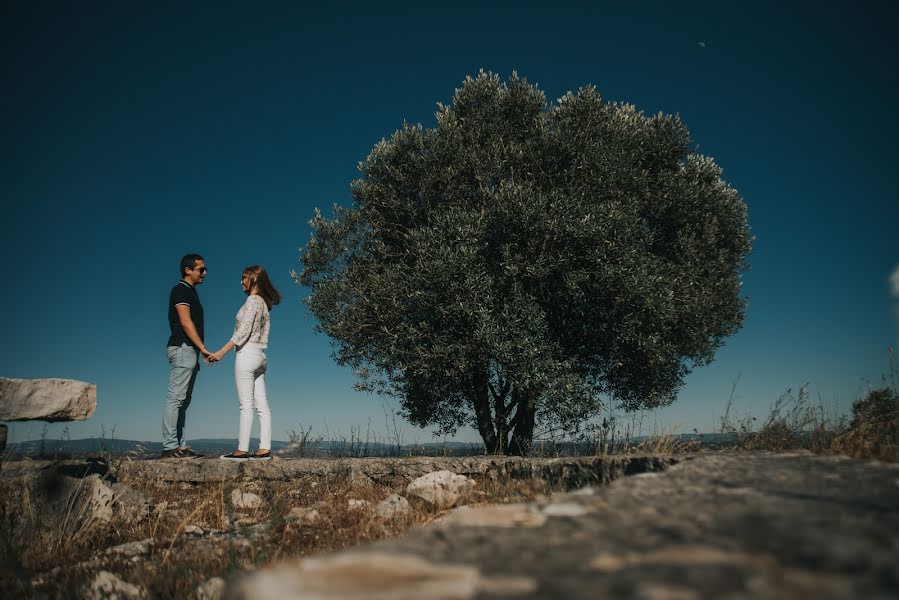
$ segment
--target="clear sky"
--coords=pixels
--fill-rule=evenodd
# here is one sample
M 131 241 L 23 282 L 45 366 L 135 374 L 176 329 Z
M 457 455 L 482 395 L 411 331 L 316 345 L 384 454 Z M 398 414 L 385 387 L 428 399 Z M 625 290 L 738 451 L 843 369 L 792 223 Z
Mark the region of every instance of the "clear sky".
M 791 3 L 659 2 L 343 2 L 319 7 L 293 2 L 40 2 L 10 0 L 0 7 L 0 65 L 2 69 L 0 169 L 0 266 L 8 284 L 0 312 L 0 377 L 71 377 L 98 384 L 98 410 L 90 421 L 68 425 L 72 438 L 99 435 L 158 441 L 168 373 L 166 304 L 181 254 L 199 252 L 210 270 L 199 291 L 206 313 L 207 343 L 215 350 L 229 338 L 235 313 L 244 300 L 239 283 L 242 266 L 258 262 L 270 271 L 285 300 L 273 313 L 268 379 L 276 440 L 301 423 L 321 434 L 368 426 L 383 433 L 385 416 L 380 399 L 352 391 L 352 374 L 332 363 L 328 338 L 316 334 L 300 299 L 306 294 L 289 276 L 307 239 L 314 208 L 350 203 L 349 183 L 373 145 L 406 122 L 433 126 L 436 102 L 447 102 L 465 77 L 483 68 L 507 76 L 515 69 L 553 98 L 592 83 L 606 99 L 634 103 L 640 110 L 681 114 L 701 152 L 714 157 L 748 204 L 755 241 L 743 287 L 750 301 L 743 329 L 719 351 L 717 362 L 690 375 L 675 405 L 645 417 L 671 431 L 712 430 L 738 377 L 737 410 L 762 415 L 782 392 L 805 384 L 830 407 L 846 410 L 866 385 L 879 383 L 899 331 L 899 293 L 892 295 L 888 279 L 899 264 L 899 197 L 895 182 L 898 153 L 896 7 L 886 2 Z M 225 363 L 201 371 L 188 417 L 188 437 L 236 437 L 239 420 L 231 353 Z M 11 424 L 10 442 L 38 437 L 42 424 Z M 405 442 L 431 440 L 431 432 L 405 426 Z M 463 430 L 457 439 L 477 440 L 475 432 Z

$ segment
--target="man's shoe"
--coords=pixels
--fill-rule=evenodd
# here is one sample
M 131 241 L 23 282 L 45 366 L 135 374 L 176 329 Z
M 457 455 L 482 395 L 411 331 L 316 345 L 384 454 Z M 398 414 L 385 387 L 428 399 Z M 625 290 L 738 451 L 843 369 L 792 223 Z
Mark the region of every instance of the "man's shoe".
M 179 458 L 183 458 L 182 450 L 179 448 L 173 448 L 175 449 L 164 450 L 161 452 L 160 459 Z
M 181 457 L 186 458 L 203 458 L 204 455 L 196 452 L 192 449 L 188 447 L 180 449 Z

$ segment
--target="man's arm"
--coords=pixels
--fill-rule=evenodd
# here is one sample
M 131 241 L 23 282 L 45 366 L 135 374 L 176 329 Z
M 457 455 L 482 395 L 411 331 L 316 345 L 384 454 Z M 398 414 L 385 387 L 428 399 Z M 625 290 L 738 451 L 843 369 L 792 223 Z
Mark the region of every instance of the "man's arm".
M 190 315 L 190 306 L 186 304 L 176 304 L 176 309 L 180 323 L 187 337 L 200 351 L 203 355 L 208 357 L 212 354 L 205 346 L 198 333 Z

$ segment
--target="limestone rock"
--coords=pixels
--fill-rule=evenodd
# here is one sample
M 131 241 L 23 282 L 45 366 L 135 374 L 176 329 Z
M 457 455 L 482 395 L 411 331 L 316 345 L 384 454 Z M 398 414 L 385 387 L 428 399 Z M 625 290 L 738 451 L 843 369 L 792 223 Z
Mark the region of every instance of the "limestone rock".
M 253 510 L 262 506 L 263 502 L 262 498 L 257 494 L 250 492 L 245 492 L 238 488 L 236 488 L 232 491 L 231 498 L 233 506 L 237 509 Z
M 85 596 L 91 600 L 134 600 L 147 598 L 147 593 L 144 588 L 125 582 L 114 574 L 108 571 L 100 571 L 96 576 L 90 585 Z
M 378 503 L 375 509 L 376 515 L 387 521 L 404 518 L 408 516 L 411 512 L 411 506 L 405 498 L 397 494 L 390 494 L 386 499 Z
M 101 554 L 107 556 L 113 556 L 123 558 L 130 558 L 149 554 L 150 550 L 154 545 L 154 541 L 151 537 L 143 540 L 121 544 L 104 550 Z
M 439 509 L 449 508 L 455 505 L 472 491 L 474 485 L 471 479 L 464 476 L 455 474 L 450 471 L 444 470 L 427 474 L 416 479 L 409 484 L 406 489 L 407 496 L 414 496 L 422 499 Z
M 190 535 L 201 536 L 204 534 L 204 530 L 200 526 L 194 525 L 189 525 L 184 528 L 183 533 L 186 535 Z
M 72 479 L 67 482 L 71 490 L 68 497 L 71 501 L 73 519 L 72 523 L 83 526 L 96 522 L 108 523 L 112 520 L 114 513 L 113 507 L 114 495 L 113 487 L 96 474 L 92 474 L 82 479 Z M 64 513 L 61 517 L 65 519 Z
M 366 511 L 370 509 L 371 503 L 365 500 L 353 499 L 349 499 L 347 507 L 349 511 Z
M 219 577 L 214 577 L 198 586 L 195 592 L 197 600 L 219 600 L 223 597 L 225 589 L 225 580 Z
M 234 588 L 232 597 L 236 599 L 273 599 L 290 598 L 296 600 L 346 600 L 368 598 L 399 600 L 437 599 L 442 600 L 468 600 L 482 593 L 513 596 L 534 592 L 537 583 L 526 577 L 485 577 L 474 567 L 466 565 L 434 563 L 411 555 L 382 553 L 347 553 L 347 554 L 283 563 L 268 571 L 250 575 L 238 581 Z
M 53 422 L 58 421 L 85 420 L 95 412 L 97 399 L 95 385 L 75 380 L 63 379 L 16 379 L 0 378 L 0 421 L 41 420 Z
M 313 508 L 303 507 L 293 507 L 285 517 L 286 521 L 302 524 L 313 524 L 319 521 L 320 517 L 319 511 Z

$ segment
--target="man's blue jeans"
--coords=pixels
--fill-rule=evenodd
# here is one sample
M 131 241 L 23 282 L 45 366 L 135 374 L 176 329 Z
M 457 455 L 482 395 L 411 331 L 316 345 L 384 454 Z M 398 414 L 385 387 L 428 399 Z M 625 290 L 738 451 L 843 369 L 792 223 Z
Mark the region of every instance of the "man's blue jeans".
M 184 437 L 184 428 L 186 411 L 191 401 L 193 387 L 199 370 L 199 351 L 191 345 L 183 344 L 179 346 L 167 346 L 166 351 L 170 367 L 170 373 L 167 397 L 165 402 L 162 427 L 163 431 L 163 450 L 169 450 L 186 447 L 186 441 Z

